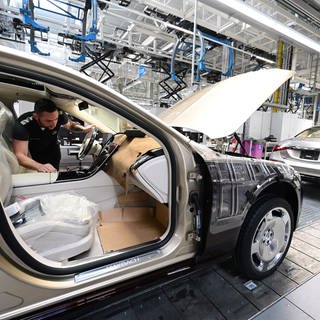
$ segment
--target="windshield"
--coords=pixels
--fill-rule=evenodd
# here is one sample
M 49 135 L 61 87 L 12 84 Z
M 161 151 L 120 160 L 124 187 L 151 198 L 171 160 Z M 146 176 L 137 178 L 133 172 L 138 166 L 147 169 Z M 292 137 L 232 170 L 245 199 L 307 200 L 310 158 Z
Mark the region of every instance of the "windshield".
M 304 138 L 320 138 L 320 127 L 315 127 L 304 130 L 295 137 Z

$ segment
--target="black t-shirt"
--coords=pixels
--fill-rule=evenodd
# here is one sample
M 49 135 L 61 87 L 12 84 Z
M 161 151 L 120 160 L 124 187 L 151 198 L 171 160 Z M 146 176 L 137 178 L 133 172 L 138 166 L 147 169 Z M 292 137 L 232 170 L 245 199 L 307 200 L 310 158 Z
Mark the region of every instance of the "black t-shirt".
M 55 128 L 51 130 L 40 126 L 36 120 L 32 116 L 33 112 L 28 112 L 20 116 L 16 122 L 13 131 L 13 138 L 19 140 L 28 141 L 28 145 L 30 154 L 33 159 L 38 162 L 43 164 L 48 163 L 52 164 L 58 171 L 61 157 L 60 148 L 57 137 L 58 131 L 60 127 L 68 122 L 68 116 L 63 112 L 59 110 L 59 114 L 57 124 Z

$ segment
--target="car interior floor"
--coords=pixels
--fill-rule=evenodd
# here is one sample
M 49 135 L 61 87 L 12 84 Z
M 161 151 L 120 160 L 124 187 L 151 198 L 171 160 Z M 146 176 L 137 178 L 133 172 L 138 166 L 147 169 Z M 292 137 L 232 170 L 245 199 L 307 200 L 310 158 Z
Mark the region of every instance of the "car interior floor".
M 132 186 L 129 191 L 125 192 L 122 187 L 112 180 L 114 184 L 103 188 L 94 190 L 94 192 L 87 192 L 81 188 L 77 190 L 74 184 L 71 194 L 83 195 L 97 205 L 97 212 L 93 220 L 94 228 L 90 231 L 93 235 L 93 239 L 89 249 L 74 256 L 68 258 L 63 260 L 74 261 L 80 259 L 99 256 L 117 251 L 133 249 L 136 246 L 159 239 L 165 232 L 168 226 L 169 220 L 168 208 L 166 204 L 161 203 L 137 187 Z M 16 201 L 22 198 L 27 198 L 40 196 L 44 196 L 48 193 L 41 194 L 23 195 L 18 190 L 14 190 L 15 200 Z M 105 190 L 112 191 L 108 196 L 105 192 Z M 108 176 L 107 174 L 102 172 L 101 175 Z

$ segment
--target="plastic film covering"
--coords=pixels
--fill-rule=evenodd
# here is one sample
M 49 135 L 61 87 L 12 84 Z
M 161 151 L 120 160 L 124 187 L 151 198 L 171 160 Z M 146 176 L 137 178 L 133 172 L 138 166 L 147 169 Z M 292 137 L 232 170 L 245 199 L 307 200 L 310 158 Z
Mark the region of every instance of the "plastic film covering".
M 84 197 L 74 192 L 70 192 L 68 193 L 46 194 L 19 201 L 18 202 L 20 209 L 20 214 L 24 214 L 25 222 L 30 223 L 41 221 L 56 221 L 80 225 L 87 224 L 97 215 L 98 207 L 95 203 L 91 202 Z
M 247 191 L 252 191 L 258 183 L 253 177 L 250 166 L 243 162 L 234 162 L 228 161 L 226 162 L 222 162 L 212 163 L 208 166 L 213 183 L 213 204 L 212 211 L 214 216 L 218 219 L 234 216 L 242 213 L 247 202 Z
M 256 190 L 262 186 L 268 184 L 272 180 L 281 178 L 291 182 L 298 175 L 292 168 L 285 165 L 252 159 L 243 159 L 227 157 L 218 158 L 210 161 L 206 161 L 211 177 L 213 184 L 212 207 L 212 222 L 227 218 L 234 216 L 241 216 L 244 212 L 250 200 L 250 196 L 254 194 Z
M 54 194 L 42 195 L 17 202 L 10 206 L 16 209 L 16 213 L 11 212 L 10 217 L 22 239 L 36 252 L 46 258 L 58 261 L 62 261 L 86 251 L 91 248 L 94 238 L 94 231 L 96 223 L 98 207 L 96 204 L 89 201 L 83 196 L 74 193 L 58 194 Z M 11 210 L 6 210 L 7 214 Z

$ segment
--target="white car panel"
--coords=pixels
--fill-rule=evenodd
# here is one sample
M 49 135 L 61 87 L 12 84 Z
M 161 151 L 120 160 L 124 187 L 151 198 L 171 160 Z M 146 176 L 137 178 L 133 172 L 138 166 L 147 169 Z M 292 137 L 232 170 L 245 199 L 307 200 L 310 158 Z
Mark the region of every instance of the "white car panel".
M 232 77 L 197 92 L 188 98 L 178 103 L 160 114 L 161 119 L 171 126 L 182 127 L 198 131 L 207 135 L 211 138 L 220 138 L 231 134 L 243 124 L 255 110 L 261 106 L 265 101 L 277 88 L 294 75 L 293 71 L 277 69 L 267 69 L 247 73 Z

